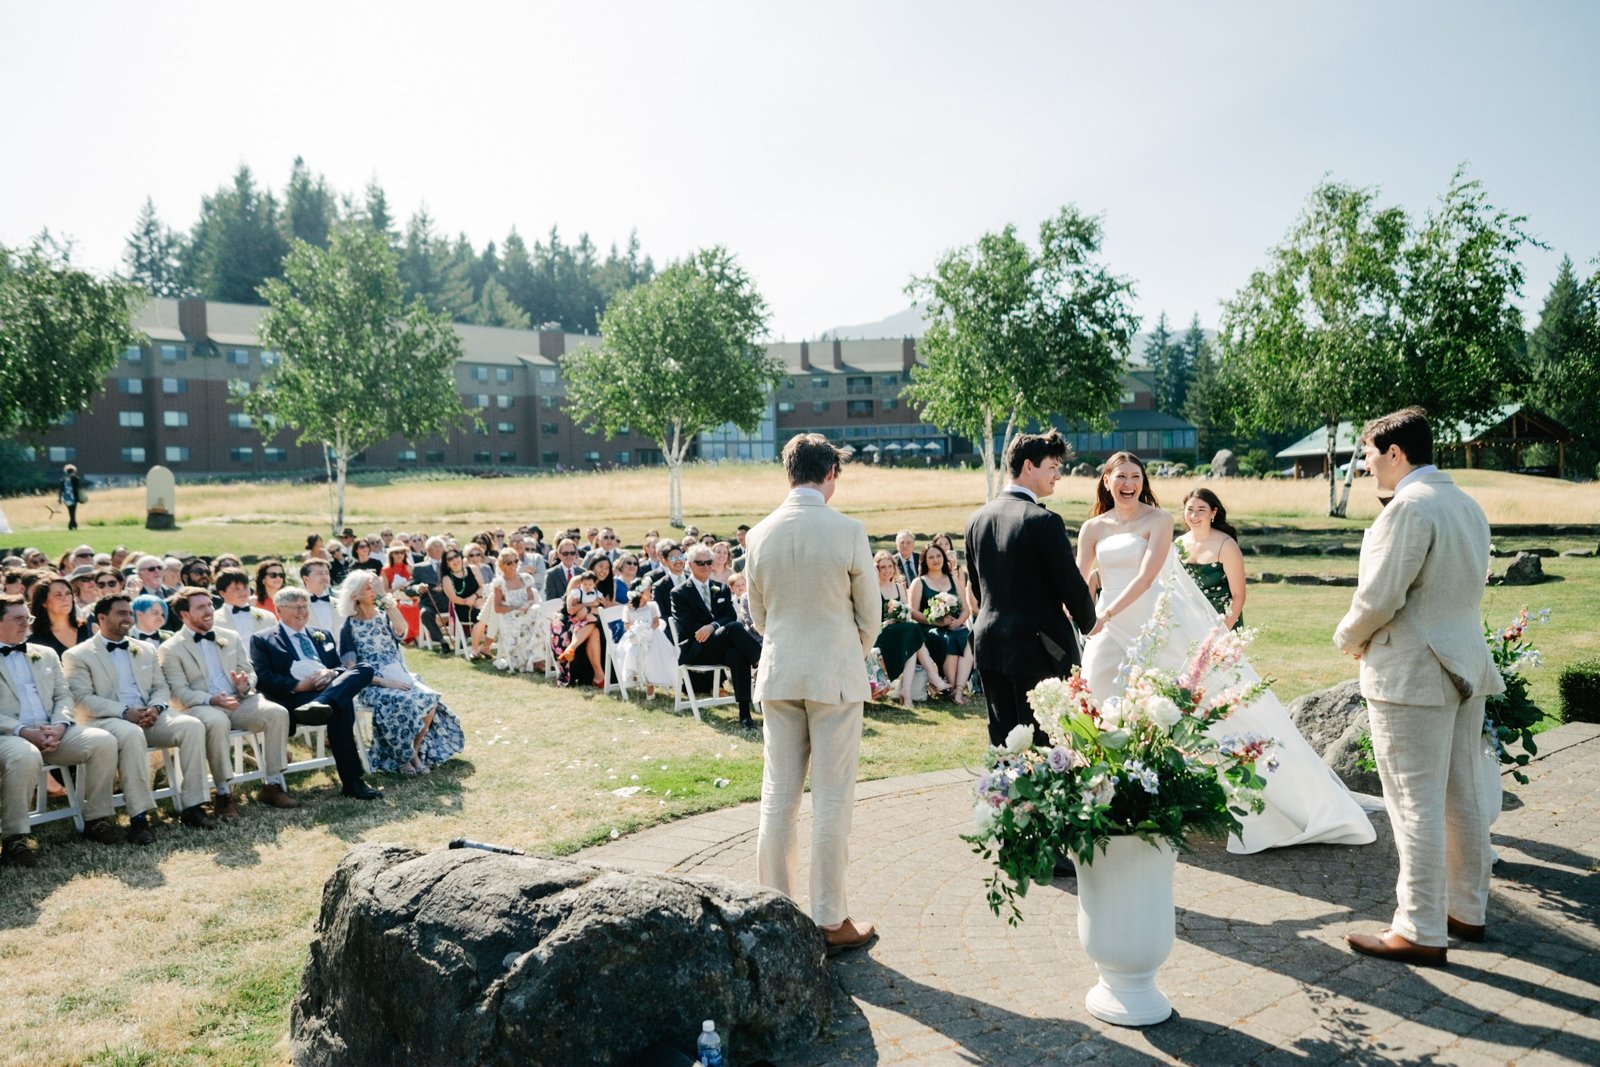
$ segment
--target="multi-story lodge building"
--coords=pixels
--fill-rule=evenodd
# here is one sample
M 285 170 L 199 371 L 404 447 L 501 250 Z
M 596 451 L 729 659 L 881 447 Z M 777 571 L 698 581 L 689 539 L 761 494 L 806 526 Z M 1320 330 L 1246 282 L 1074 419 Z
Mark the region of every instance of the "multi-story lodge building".
M 70 461 L 93 478 L 141 477 L 152 464 L 165 464 L 179 477 L 266 476 L 323 470 L 323 457 L 316 443 L 296 444 L 291 430 L 266 438 L 232 396 L 234 382 L 254 382 L 278 363 L 278 354 L 262 347 L 256 329 L 263 307 L 187 299 L 151 299 L 133 320 L 148 342 L 124 351 L 89 410 L 65 420 L 42 439 L 36 461 L 53 470 Z M 456 324 L 464 352 L 454 371 L 462 399 L 483 421 L 449 436 L 411 443 L 395 436 L 358 455 L 352 469 L 463 468 L 574 469 L 661 463 L 659 443 L 623 432 L 610 440 L 584 430 L 566 414 L 562 356 L 597 342 L 594 336 Z M 971 455 L 972 444 L 926 423 L 900 395 L 918 358 L 914 339 L 782 342 L 768 346 L 791 370 L 754 434 L 729 427 L 701 435 L 694 452 L 700 459 L 771 459 L 794 432 L 819 432 L 881 462 L 932 462 Z M 1125 376 L 1122 410 L 1114 413 L 1112 434 L 1081 433 L 1057 419 L 1082 455 L 1104 455 L 1122 448 L 1190 460 L 1195 446 L 1194 427 L 1153 410 L 1148 379 L 1135 370 Z

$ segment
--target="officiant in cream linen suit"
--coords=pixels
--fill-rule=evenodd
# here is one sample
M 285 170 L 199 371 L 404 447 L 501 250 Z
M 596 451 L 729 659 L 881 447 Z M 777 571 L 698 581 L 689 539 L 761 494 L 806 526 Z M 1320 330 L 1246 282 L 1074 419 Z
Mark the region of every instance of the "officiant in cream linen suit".
M 1481 606 L 1489 562 L 1489 527 L 1482 509 L 1432 462 L 1432 432 L 1421 409 L 1409 408 L 1369 422 L 1361 434 L 1367 466 L 1381 490 L 1395 491 L 1367 533 L 1361 550 L 1358 590 L 1333 639 L 1338 648 L 1360 659 L 1360 688 L 1368 704 L 1373 748 L 1398 851 L 1397 907 L 1389 929 L 1377 935 L 1350 934 L 1346 940 L 1361 953 L 1421 965 L 1444 965 L 1448 935 L 1482 941 L 1490 877 L 1489 812 L 1485 811 L 1478 776 L 1499 771 L 1483 754 L 1484 699 L 1504 688 L 1483 637 Z
M 822 928 L 829 952 L 858 947 L 872 939 L 872 926 L 851 922 L 846 902 L 845 878 L 865 701 L 870 694 L 865 663 L 880 626 L 881 600 L 865 527 L 827 505 L 838 479 L 842 456 L 821 434 L 801 434 L 787 442 L 782 457 L 792 491 L 782 504 L 749 532 L 746 570 L 750 616 L 764 638 L 754 693 L 763 710 L 765 757 L 757 851 L 758 880 L 792 898 L 798 869 L 796 821 L 809 764 L 813 813 L 810 890 L 812 918 Z

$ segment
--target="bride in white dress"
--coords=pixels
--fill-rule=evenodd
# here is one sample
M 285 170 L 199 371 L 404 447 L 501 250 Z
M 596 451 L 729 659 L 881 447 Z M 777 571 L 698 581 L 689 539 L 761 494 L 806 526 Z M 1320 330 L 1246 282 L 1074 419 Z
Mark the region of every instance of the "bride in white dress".
M 1152 614 L 1163 589 L 1168 590 L 1172 624 L 1165 645 L 1156 652 L 1153 666 L 1176 672 L 1182 668 L 1192 648 L 1222 622 L 1220 616 L 1182 566 L 1173 544 L 1173 519 L 1157 506 L 1141 461 L 1130 453 L 1117 453 L 1103 466 L 1094 514 L 1079 531 L 1078 565 L 1094 589 L 1093 573 L 1098 572 L 1097 612 L 1103 624 L 1085 646 L 1081 672 L 1097 699 L 1116 691 L 1123 656 Z M 1248 854 L 1275 847 L 1310 843 L 1367 844 L 1376 838 L 1369 820 L 1353 796 L 1298 732 L 1283 705 L 1270 690 L 1211 729 L 1214 734 L 1247 732 L 1278 739 L 1276 771 L 1263 771 L 1265 811 L 1241 817 L 1243 838 L 1228 837 L 1228 851 Z M 1260 677 L 1245 662 L 1237 670 L 1247 685 Z

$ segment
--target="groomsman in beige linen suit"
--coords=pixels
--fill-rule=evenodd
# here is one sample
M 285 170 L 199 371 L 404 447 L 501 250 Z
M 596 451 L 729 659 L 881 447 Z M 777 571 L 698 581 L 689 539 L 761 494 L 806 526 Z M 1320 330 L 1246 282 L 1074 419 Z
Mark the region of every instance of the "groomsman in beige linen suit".
M 1350 610 L 1335 631 L 1335 645 L 1360 660 L 1360 686 L 1369 707 L 1372 743 L 1398 853 L 1397 908 L 1389 928 L 1375 935 L 1352 933 L 1345 939 L 1358 953 L 1425 966 L 1445 966 L 1448 937 L 1483 941 L 1490 874 L 1489 812 L 1484 810 L 1479 775 L 1499 772 L 1481 753 L 1485 699 L 1505 688 L 1483 638 L 1481 608 L 1489 557 L 1489 527 L 1482 509 L 1432 462 L 1432 433 L 1423 410 L 1410 407 L 1369 422 L 1360 435 L 1366 463 L 1380 490 L 1394 493 L 1367 533 L 1361 551 L 1358 586 Z
M 58 658 L 51 648 L 27 643 L 29 611 L 21 596 L 0 594 L 0 862 L 19 867 L 36 867 L 37 859 L 30 842 L 30 812 L 42 765 L 77 767 L 85 821 L 84 836 L 101 844 L 117 844 L 125 838 L 112 817 L 114 775 L 117 762 L 116 740 L 103 730 L 74 725 L 72 714 L 74 703 Z
M 214 828 L 217 822 L 202 808 L 208 789 L 205 771 L 205 728 L 198 718 L 169 709 L 170 691 L 158 664 L 157 645 L 126 637 L 134 619 L 129 598 L 121 593 L 103 597 L 94 605 L 100 633 L 65 652 L 63 666 L 75 703 L 78 724 L 100 728 L 116 736 L 119 749 L 119 770 L 130 821 L 128 841 L 138 844 L 152 844 L 155 838 L 148 819 L 155 805 L 150 783 L 149 747 L 177 748 L 182 782 L 178 805 L 182 821 L 187 827 Z
M 184 587 L 174 596 L 175 610 L 182 624 L 178 631 L 160 646 L 158 659 L 176 707 L 201 720 L 206 728 L 207 761 L 217 790 L 212 813 L 221 820 L 232 821 L 241 817 L 232 790 L 231 732 L 234 728 L 264 734 L 263 766 L 264 780 L 258 800 L 277 808 L 298 808 L 300 803 L 287 795 L 283 775 L 286 764 L 290 712 L 255 691 L 256 677 L 243 639 L 231 630 L 214 627 L 214 609 L 208 591 L 198 587 Z
M 846 904 L 845 880 L 865 701 L 870 692 L 864 661 L 880 630 L 881 600 L 864 525 L 827 506 L 840 475 L 841 454 L 819 434 L 800 434 L 790 440 L 781 454 L 792 491 L 782 504 L 749 532 L 746 569 L 750 615 L 764 638 L 754 693 L 763 710 L 765 759 L 757 850 L 758 881 L 792 897 L 798 873 L 797 817 L 809 764 L 813 807 L 810 895 L 812 917 L 822 929 L 829 954 L 866 945 L 875 934 L 871 924 L 851 921 Z

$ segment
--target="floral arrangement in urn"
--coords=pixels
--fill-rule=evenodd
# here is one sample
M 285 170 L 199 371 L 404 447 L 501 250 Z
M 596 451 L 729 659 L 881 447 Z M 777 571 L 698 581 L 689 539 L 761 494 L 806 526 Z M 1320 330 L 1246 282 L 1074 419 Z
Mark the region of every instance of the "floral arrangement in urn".
M 1254 631 L 1214 631 L 1193 651 L 1177 676 L 1143 666 L 1170 629 L 1168 594 L 1164 591 L 1149 622 L 1123 658 L 1115 694 L 1097 701 L 1076 669 L 1068 679 L 1047 679 L 1032 690 L 1028 699 L 1047 744 L 1037 744 L 1033 730 L 1019 725 L 1000 747 L 991 747 L 976 786 L 975 833 L 963 837 L 997 869 L 988 880 L 988 903 L 997 916 L 1009 907 L 1008 923 L 1015 924 L 1022 918 L 1015 902 L 1033 882 L 1049 883 L 1058 854 L 1070 854 L 1082 865 L 1091 865 L 1113 836 L 1135 836 L 1183 849 L 1191 832 L 1220 835 L 1241 830 L 1237 815 L 1262 811 L 1265 780 L 1255 772 L 1257 763 L 1273 770 L 1275 740 L 1252 735 L 1216 736 L 1209 729 L 1269 687 L 1267 679 L 1245 685 L 1236 670 Z
M 1505 685 L 1505 692 L 1486 698 L 1484 731 L 1486 750 L 1496 755 L 1500 763 L 1513 766 L 1512 776 L 1520 783 L 1526 784 L 1529 778 L 1520 770 L 1538 752 L 1531 728 L 1543 718 L 1543 711 L 1530 699 L 1528 678 L 1522 673 L 1525 668 L 1536 668 L 1541 664 L 1542 655 L 1525 634 L 1534 617 L 1527 607 L 1523 607 L 1509 627 L 1499 631 L 1485 623 L 1485 637 L 1497 668 Z M 1542 626 L 1549 623 L 1552 610 L 1545 608 L 1536 613 L 1537 620 Z M 1507 744 L 1521 740 L 1522 751 L 1513 755 Z

